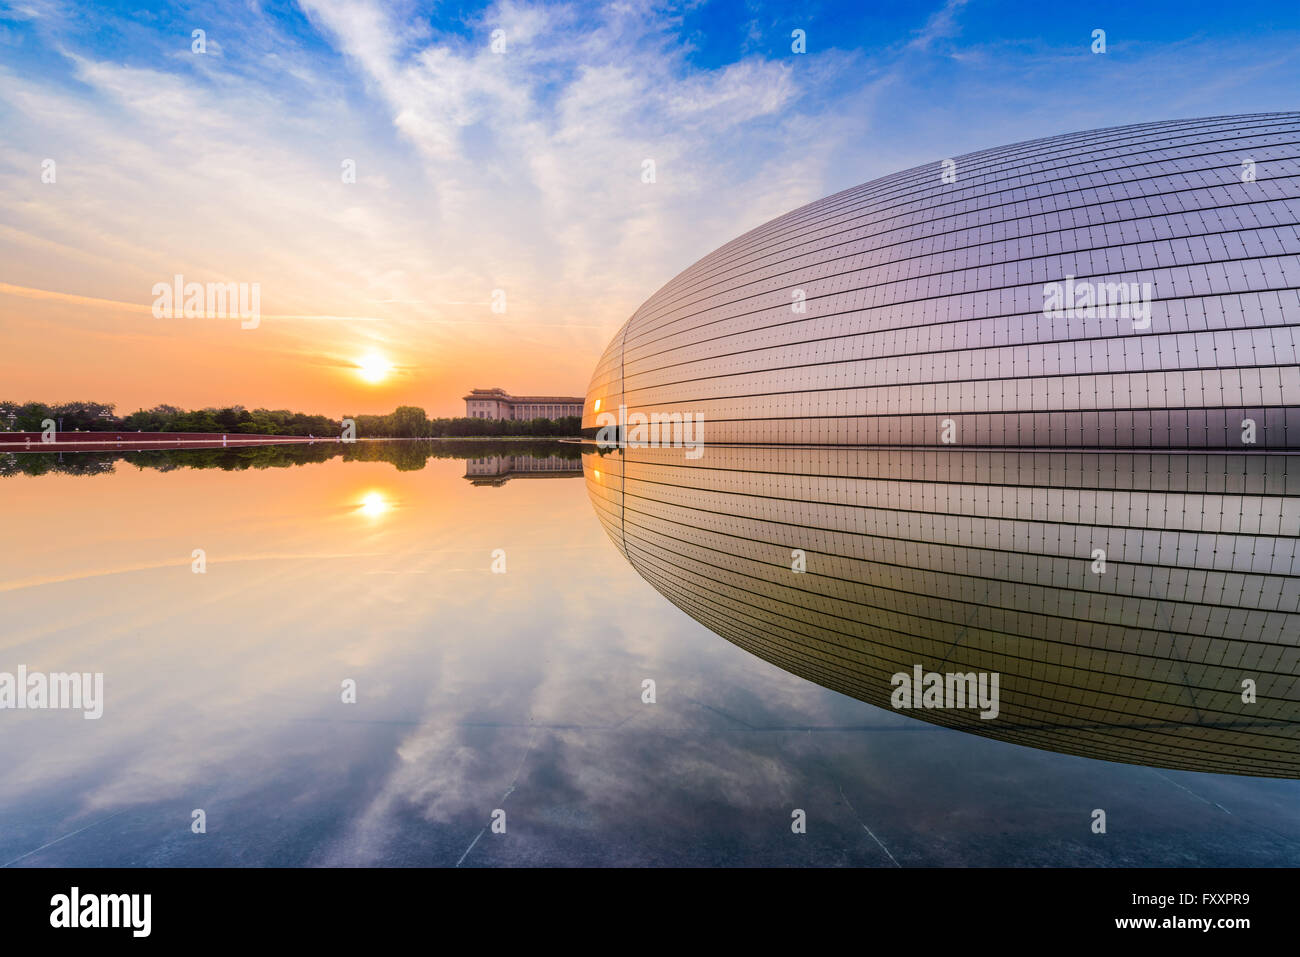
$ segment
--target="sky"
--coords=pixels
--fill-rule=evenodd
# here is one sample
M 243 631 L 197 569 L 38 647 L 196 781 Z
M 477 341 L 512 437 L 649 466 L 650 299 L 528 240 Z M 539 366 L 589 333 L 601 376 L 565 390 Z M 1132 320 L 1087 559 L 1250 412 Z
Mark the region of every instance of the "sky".
M 0 400 L 110 401 L 121 414 L 158 404 L 287 408 L 336 416 L 418 405 L 433 415 L 462 415 L 468 388 L 498 386 L 517 394 L 583 395 L 599 354 L 626 317 L 674 275 L 725 242 L 798 206 L 895 171 L 1017 141 L 1126 123 L 1295 108 L 1300 87 L 1300 7 L 1292 3 L 1053 4 L 959 0 L 925 3 L 422 3 L 325 0 L 152 5 L 0 0 Z M 160 284 L 257 284 L 259 317 L 155 315 Z M 1093 53 L 1095 29 L 1105 30 L 1105 53 Z M 793 31 L 803 30 L 806 52 L 794 52 Z

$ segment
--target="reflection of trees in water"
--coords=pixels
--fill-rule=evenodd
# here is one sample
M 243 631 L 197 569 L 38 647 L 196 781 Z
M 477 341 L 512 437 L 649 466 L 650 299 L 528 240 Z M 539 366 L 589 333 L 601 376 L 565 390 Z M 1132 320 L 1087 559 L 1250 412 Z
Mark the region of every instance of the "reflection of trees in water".
M 54 473 L 74 475 L 98 475 L 115 472 L 115 463 L 121 461 L 142 470 L 169 471 L 186 468 L 240 471 L 250 469 L 281 468 L 319 463 L 338 457 L 348 461 L 383 461 L 391 463 L 400 471 L 423 470 L 429 458 L 467 459 L 498 455 L 526 456 L 536 458 L 556 457 L 580 460 L 580 450 L 576 444 L 545 441 L 417 441 L 377 442 L 359 441 L 354 444 L 327 442 L 314 445 L 302 444 L 210 449 L 157 449 L 137 451 L 99 451 L 47 453 L 7 452 L 0 455 L 0 477 Z
M 94 475 L 111 474 L 114 470 L 114 453 L 0 453 L 0 478 L 20 474 L 29 475 L 39 475 L 50 473 L 77 475 Z

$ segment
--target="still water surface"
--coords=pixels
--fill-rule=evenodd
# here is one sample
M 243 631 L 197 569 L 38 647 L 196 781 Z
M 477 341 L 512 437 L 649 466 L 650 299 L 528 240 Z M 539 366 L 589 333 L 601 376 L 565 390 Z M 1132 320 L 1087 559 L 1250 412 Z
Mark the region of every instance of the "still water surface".
M 339 448 L 0 456 L 0 670 L 104 672 L 105 712 L 97 722 L 67 711 L 0 711 L 0 865 L 867 865 L 1294 865 L 1300 862 L 1300 783 L 1108 763 L 965 734 L 853 699 L 788 673 L 723 640 L 665 600 L 618 554 L 595 516 L 574 446 L 363 443 L 345 453 Z M 506 834 L 486 832 L 496 808 L 506 811 Z M 1090 832 L 1094 808 L 1107 810 L 1107 834 Z M 794 808 L 807 811 L 807 834 L 790 832 Z M 191 833 L 193 810 L 206 812 L 207 834 Z M 642 703 L 644 679 L 655 680 L 656 703 Z M 346 680 L 356 681 L 356 704 L 341 701 Z M 207 571 L 194 573 L 194 550 L 203 549 Z M 492 572 L 496 550 L 504 550 L 505 574 Z

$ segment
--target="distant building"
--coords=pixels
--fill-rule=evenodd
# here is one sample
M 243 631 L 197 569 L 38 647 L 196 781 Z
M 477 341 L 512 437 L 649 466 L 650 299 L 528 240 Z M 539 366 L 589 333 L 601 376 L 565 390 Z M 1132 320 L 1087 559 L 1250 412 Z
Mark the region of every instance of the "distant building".
M 499 388 L 486 389 L 473 389 L 466 397 L 466 417 L 479 418 L 517 420 L 530 420 L 536 418 L 556 419 L 566 417 L 582 417 L 584 401 L 583 397 L 543 396 L 512 396 Z

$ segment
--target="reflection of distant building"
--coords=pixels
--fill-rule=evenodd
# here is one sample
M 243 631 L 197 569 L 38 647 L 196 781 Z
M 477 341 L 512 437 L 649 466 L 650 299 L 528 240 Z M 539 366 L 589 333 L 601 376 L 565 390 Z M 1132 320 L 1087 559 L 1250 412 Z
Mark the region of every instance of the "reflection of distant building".
M 486 389 L 473 389 L 466 397 L 466 417 L 513 420 L 530 420 L 536 418 L 553 419 L 572 416 L 578 417 L 582 415 L 584 399 L 580 397 L 536 396 L 512 396 L 499 388 Z
M 557 478 L 577 477 L 582 474 L 582 463 L 580 459 L 566 458 L 554 455 L 542 458 L 525 455 L 498 455 L 467 460 L 465 477 L 475 485 L 503 485 L 512 478 Z

